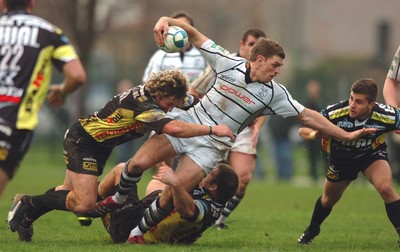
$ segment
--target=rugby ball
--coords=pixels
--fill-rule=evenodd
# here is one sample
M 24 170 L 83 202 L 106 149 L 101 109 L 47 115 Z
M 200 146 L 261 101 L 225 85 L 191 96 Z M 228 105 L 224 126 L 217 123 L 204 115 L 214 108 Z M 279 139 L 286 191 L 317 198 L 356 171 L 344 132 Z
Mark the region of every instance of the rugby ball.
M 188 43 L 188 36 L 185 30 L 184 31 L 181 27 L 175 26 L 170 26 L 165 39 L 164 40 L 165 45 L 158 47 L 162 50 L 168 53 L 178 52 L 180 50 L 185 47 Z

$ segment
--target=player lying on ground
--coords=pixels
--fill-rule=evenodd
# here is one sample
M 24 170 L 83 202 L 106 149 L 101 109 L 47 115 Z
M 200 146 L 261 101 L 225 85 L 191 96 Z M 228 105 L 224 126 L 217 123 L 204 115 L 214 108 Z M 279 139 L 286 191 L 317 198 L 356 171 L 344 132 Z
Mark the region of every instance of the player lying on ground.
M 175 208 L 170 215 L 162 221 L 155 227 L 146 232 L 143 236 L 141 243 L 157 243 L 162 242 L 169 243 L 190 244 L 197 240 L 208 227 L 212 226 L 221 213 L 225 203 L 233 196 L 237 189 L 238 185 L 238 177 L 234 170 L 227 164 L 219 163 L 213 171 L 200 182 L 199 186 L 195 188 L 189 193 L 184 188 L 172 169 L 165 164 L 159 168 L 159 172 L 152 177 L 164 184 L 169 185 L 172 189 L 172 195 Z M 114 242 L 119 243 L 127 240 L 131 230 L 139 223 L 144 214 L 147 207 L 155 208 L 155 199 L 158 198 L 163 186 L 159 190 L 155 190 L 141 200 L 138 199 L 137 188 L 129 192 L 127 200 L 122 208 L 109 212 L 102 218 L 104 226 L 112 238 Z M 116 190 L 124 164 L 122 163 L 105 176 L 99 185 L 99 195 L 103 197 L 113 194 Z

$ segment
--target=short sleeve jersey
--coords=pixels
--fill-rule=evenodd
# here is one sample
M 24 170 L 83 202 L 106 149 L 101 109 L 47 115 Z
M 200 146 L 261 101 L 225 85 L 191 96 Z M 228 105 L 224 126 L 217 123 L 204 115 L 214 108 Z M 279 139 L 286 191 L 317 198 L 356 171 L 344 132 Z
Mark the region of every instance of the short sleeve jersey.
M 214 223 L 219 217 L 225 205 L 214 202 L 204 188 L 195 188 L 191 193 L 195 204 L 196 214 L 192 218 L 188 219 L 182 216 L 174 210 L 171 214 L 156 226 L 152 228 L 144 234 L 145 243 L 155 243 L 162 242 L 171 243 L 190 244 L 196 241 L 206 229 L 214 224 Z
M 152 73 L 156 73 L 161 71 L 177 69 L 186 74 L 191 82 L 199 76 L 201 72 L 203 72 L 207 66 L 207 63 L 200 53 L 195 47 L 191 47 L 188 51 L 182 52 L 171 53 L 167 53 L 161 50 L 156 51 L 153 55 L 148 64 L 146 68 L 142 79 L 143 83 L 149 78 Z
M 400 81 L 400 45 L 396 52 L 394 56 L 390 66 L 389 69 L 387 76 L 389 78 L 398 81 Z
M 165 125 L 172 120 L 158 105 L 146 90 L 144 84 L 133 88 L 115 96 L 100 110 L 92 114 L 87 118 L 79 119 L 80 124 L 89 135 L 97 142 L 109 147 L 113 147 L 123 143 L 140 137 L 147 134 L 153 130 L 159 134 Z M 191 107 L 195 99 L 191 96 L 187 96 L 182 108 Z
M 0 84 L 0 124 L 6 125 L 13 128 L 32 130 L 37 126 L 38 120 L 38 113 L 45 99 L 50 84 L 52 73 L 52 63 L 61 71 L 64 64 L 78 57 L 67 38 L 60 29 L 47 21 L 33 15 L 18 10 L 18 12 L 10 12 L 0 17 Z
M 393 108 L 393 107 L 378 103 L 373 107 L 371 115 L 363 121 L 358 121 L 357 119 L 349 117 L 349 102 L 346 100 L 330 106 L 320 112 L 321 114 L 334 124 L 346 131 L 349 132 L 355 131 L 362 128 L 377 128 L 377 131 L 373 134 L 365 135 L 354 141 L 347 141 L 338 139 L 331 137 L 322 140 L 322 147 L 332 158 L 347 159 L 349 160 L 359 158 L 363 156 L 367 156 L 379 148 L 386 148 L 386 133 L 400 128 L 400 112 L 398 108 Z
M 229 126 L 233 133 L 237 135 L 257 117 L 263 115 L 279 115 L 283 117 L 296 116 L 302 112 L 305 107 L 293 99 L 285 87 L 273 80 L 267 83 L 255 82 L 250 79 L 250 65 L 244 58 L 227 55 L 225 49 L 217 45 L 213 41 L 208 40 L 201 46 L 200 51 L 215 73 L 215 77 L 212 85 L 210 89 L 198 104 L 193 108 L 189 110 L 196 123 L 209 125 L 218 124 L 224 124 Z

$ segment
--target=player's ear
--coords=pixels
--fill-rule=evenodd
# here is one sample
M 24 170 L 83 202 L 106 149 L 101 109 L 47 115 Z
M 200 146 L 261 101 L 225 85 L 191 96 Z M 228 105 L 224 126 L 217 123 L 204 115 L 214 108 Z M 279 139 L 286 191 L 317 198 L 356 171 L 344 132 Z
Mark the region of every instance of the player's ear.
M 211 183 L 208 188 L 208 190 L 212 192 L 216 192 L 218 187 L 217 184 L 213 183 Z

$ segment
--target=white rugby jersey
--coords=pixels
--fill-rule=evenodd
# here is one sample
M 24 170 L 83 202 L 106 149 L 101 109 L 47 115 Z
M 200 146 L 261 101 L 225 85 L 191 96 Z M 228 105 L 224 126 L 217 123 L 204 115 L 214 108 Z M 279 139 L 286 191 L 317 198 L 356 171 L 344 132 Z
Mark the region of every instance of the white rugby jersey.
M 395 54 L 388 72 L 387 77 L 394 80 L 400 81 L 400 45 Z
M 207 62 L 202 56 L 197 48 L 193 47 L 190 50 L 186 51 L 181 56 L 181 52 L 171 53 L 167 53 L 161 50 L 156 51 L 151 58 L 145 70 L 142 80 L 144 83 L 149 78 L 151 74 L 166 70 L 170 70 L 177 69 L 188 76 L 190 82 L 197 78 L 202 71 L 207 67 Z
M 285 118 L 291 116 L 296 116 L 304 110 L 304 106 L 294 100 L 284 86 L 272 80 L 268 83 L 252 82 L 250 78 L 250 68 L 245 59 L 228 55 L 224 52 L 225 49 L 215 44 L 212 40 L 208 40 L 201 46 L 200 51 L 217 75 L 211 88 L 206 94 L 201 101 L 188 111 L 197 123 L 208 125 L 223 124 L 228 125 L 236 136 L 257 117 L 263 115 L 279 115 Z

